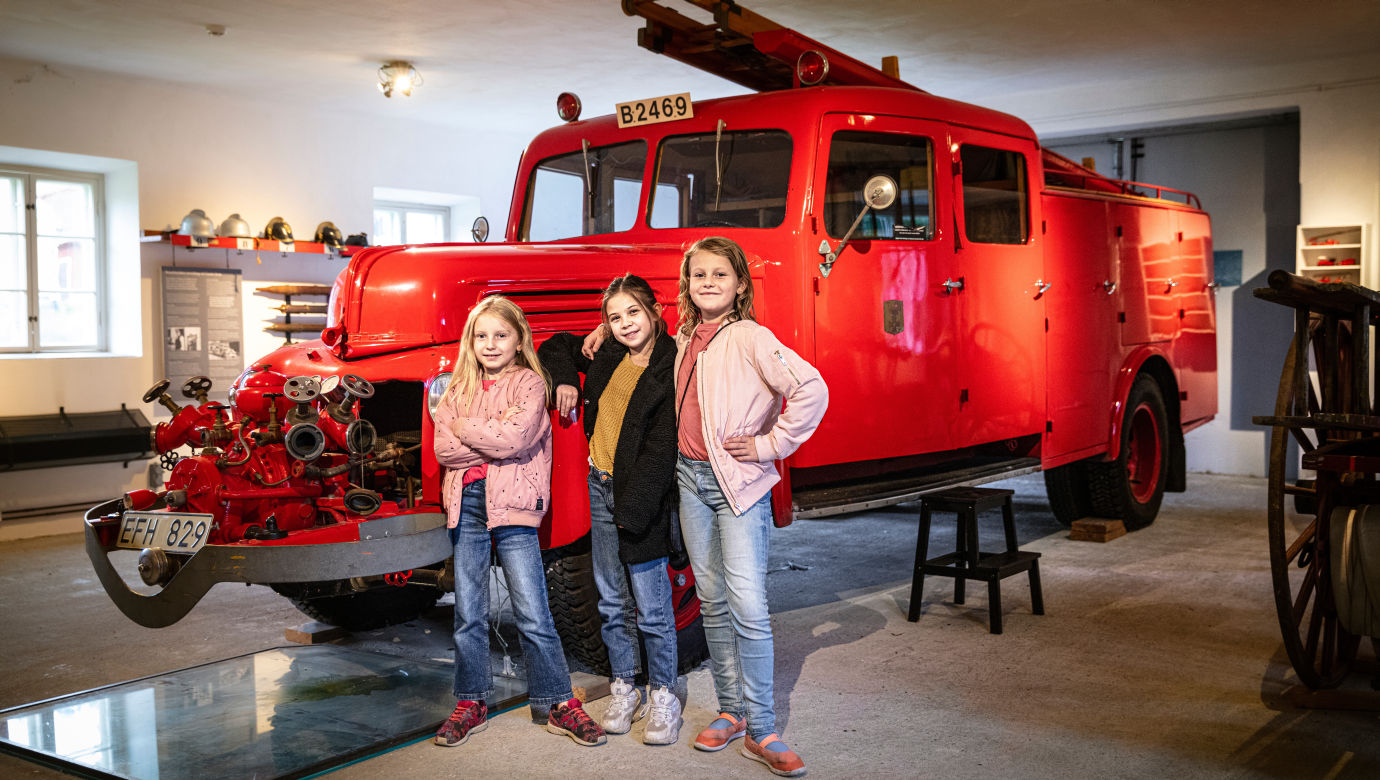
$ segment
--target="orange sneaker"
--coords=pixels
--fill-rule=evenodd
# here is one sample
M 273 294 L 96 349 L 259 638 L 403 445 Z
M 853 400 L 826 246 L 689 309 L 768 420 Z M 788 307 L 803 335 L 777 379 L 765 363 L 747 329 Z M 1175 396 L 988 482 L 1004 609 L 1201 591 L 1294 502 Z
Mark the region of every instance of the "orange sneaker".
M 694 742 L 694 747 L 702 751 L 715 752 L 723 749 L 732 741 L 744 736 L 746 732 L 746 721 L 727 713 L 720 713 L 715 720 L 727 720 L 732 726 L 722 728 L 707 727 L 698 734 Z
M 775 775 L 790 777 L 798 777 L 806 774 L 806 769 L 804 763 L 796 753 L 788 749 L 780 752 L 766 749 L 762 745 L 767 745 L 780 740 L 779 736 L 775 733 L 767 735 L 759 744 L 750 736 L 746 736 L 741 752 L 743 756 L 764 764 Z

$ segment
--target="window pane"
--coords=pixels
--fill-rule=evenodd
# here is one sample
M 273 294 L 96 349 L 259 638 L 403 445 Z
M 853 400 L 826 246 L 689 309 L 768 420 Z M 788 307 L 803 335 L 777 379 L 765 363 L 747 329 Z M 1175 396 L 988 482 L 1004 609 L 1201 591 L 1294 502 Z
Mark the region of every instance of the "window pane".
M 17 290 L 21 291 L 27 289 L 27 264 L 25 258 L 25 242 L 22 236 L 11 235 L 11 236 L 0 235 L 0 290 Z
M 406 215 L 406 240 L 408 244 L 431 243 L 438 243 L 446 240 L 444 226 L 444 220 L 441 214 L 433 212 L 422 212 L 408 211 Z
M 0 348 L 24 348 L 28 346 L 27 321 L 27 295 L 22 292 L 0 291 Z
M 40 292 L 75 291 L 96 291 L 98 287 L 95 258 L 94 240 L 86 239 L 38 238 L 38 266 L 39 288 Z
M 718 140 L 713 133 L 668 138 L 663 142 L 659 153 L 657 186 L 654 190 L 654 197 L 663 198 L 672 190 L 678 194 L 674 221 L 669 225 L 665 220 L 670 211 L 653 203 L 652 210 L 658 217 L 655 227 L 730 227 L 763 228 L 776 227 L 784 221 L 791 159 L 792 143 L 789 135 L 782 131 L 746 131 L 725 133 Z
M 374 213 L 374 246 L 381 246 L 397 245 L 402 243 L 402 226 L 400 213 L 394 210 L 376 209 Z
M 526 240 L 539 241 L 594 234 L 626 231 L 635 224 L 637 207 L 646 160 L 646 142 L 638 141 L 574 152 L 543 160 L 534 171 L 527 195 Z
M 56 236 L 95 237 L 95 225 L 93 189 L 90 183 L 47 180 L 39 179 L 36 183 L 36 195 L 37 231 L 39 235 Z
M 23 180 L 15 177 L 0 177 L 0 232 L 21 233 L 25 232 L 25 227 L 23 210 Z
M 1018 244 L 1026 241 L 1027 204 L 1025 167 L 1022 156 L 1016 152 L 966 145 L 961 150 L 965 227 L 965 234 L 970 241 L 984 243 Z
M 97 299 L 95 293 L 74 293 L 42 292 L 39 296 L 40 311 L 39 318 L 40 347 L 96 346 L 98 339 Z
M 868 210 L 853 235 L 859 239 L 884 238 L 911 240 L 932 240 L 931 159 L 931 141 L 926 137 L 847 131 L 835 133 L 831 145 L 827 176 L 824 215 L 826 230 L 831 237 L 841 238 L 864 208 L 863 189 L 867 180 L 876 175 L 888 175 L 898 184 L 898 194 L 894 203 L 885 210 Z

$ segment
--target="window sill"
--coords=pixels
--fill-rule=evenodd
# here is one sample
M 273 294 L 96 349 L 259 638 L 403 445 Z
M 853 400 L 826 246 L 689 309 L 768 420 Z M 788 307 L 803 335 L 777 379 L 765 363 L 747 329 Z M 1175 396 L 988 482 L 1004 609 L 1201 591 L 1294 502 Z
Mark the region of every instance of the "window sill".
M 0 361 L 11 360 L 41 360 L 64 359 L 97 359 L 120 358 L 137 358 L 141 355 L 118 352 L 103 352 L 91 351 L 85 352 L 75 351 L 73 352 L 40 352 L 0 353 Z

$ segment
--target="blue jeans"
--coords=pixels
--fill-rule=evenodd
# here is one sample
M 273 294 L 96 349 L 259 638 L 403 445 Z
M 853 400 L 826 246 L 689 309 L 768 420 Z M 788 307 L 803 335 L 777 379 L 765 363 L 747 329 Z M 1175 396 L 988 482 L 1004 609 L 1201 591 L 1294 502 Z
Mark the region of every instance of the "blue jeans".
M 455 597 L 454 640 L 456 648 L 454 694 L 460 700 L 487 701 L 492 691 L 489 648 L 489 575 L 492 547 L 496 549 L 508 586 L 526 668 L 530 704 L 543 709 L 573 697 L 568 668 L 547 602 L 544 570 L 536 527 L 504 526 L 488 531 L 484 479 L 463 487 L 461 515 L 457 528 L 450 529 L 454 548 Z
M 773 641 L 765 586 L 769 532 L 772 526 L 770 494 L 736 517 L 708 462 L 692 460 L 680 455 L 677 468 L 681 530 L 695 577 L 720 711 L 746 718 L 748 731 L 756 740 L 775 732 L 773 677 Z
M 677 636 L 666 557 L 626 566 L 620 561 L 618 530 L 613 519 L 614 498 L 612 476 L 591 466 L 588 479 L 590 503 L 592 556 L 595 582 L 600 595 L 598 608 L 602 621 L 602 636 L 608 652 L 613 677 L 631 682 L 639 669 L 637 630 L 642 630 L 648 659 L 648 680 L 653 690 L 663 686 L 675 692 L 678 675 Z

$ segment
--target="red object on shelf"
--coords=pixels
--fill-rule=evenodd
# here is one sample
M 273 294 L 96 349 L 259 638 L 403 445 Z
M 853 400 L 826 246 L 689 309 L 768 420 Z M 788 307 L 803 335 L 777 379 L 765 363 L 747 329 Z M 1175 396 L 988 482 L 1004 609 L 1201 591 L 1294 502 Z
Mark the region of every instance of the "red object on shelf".
M 272 252 L 277 251 L 288 251 L 296 253 L 323 254 L 334 254 L 326 244 L 306 241 L 290 242 L 282 242 L 270 239 L 256 238 L 217 237 L 212 239 L 205 245 L 195 245 L 191 236 L 174 233 L 166 235 L 168 240 L 173 246 L 181 246 L 191 248 L 213 248 L 251 250 Z M 291 249 L 282 249 L 284 243 L 289 245 Z M 349 257 L 348 253 L 341 252 L 341 256 Z

